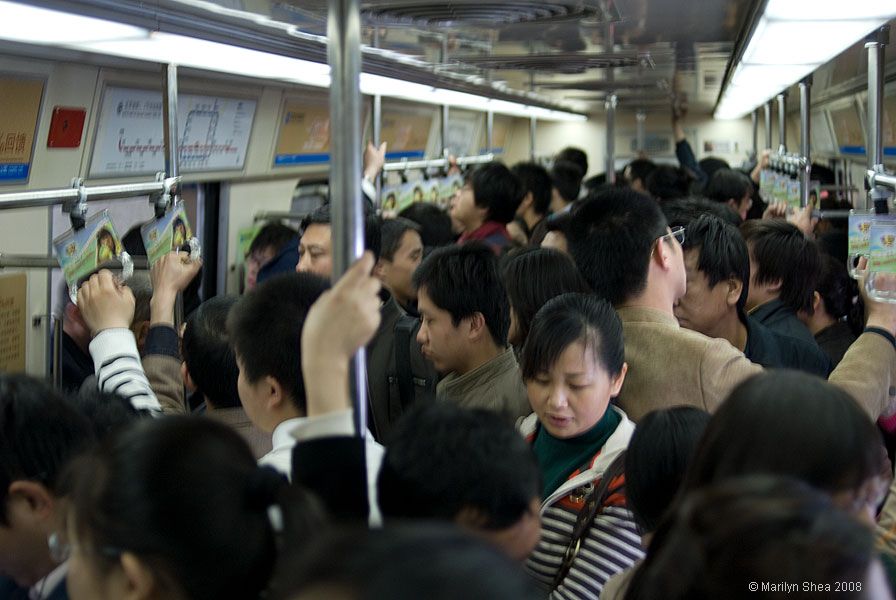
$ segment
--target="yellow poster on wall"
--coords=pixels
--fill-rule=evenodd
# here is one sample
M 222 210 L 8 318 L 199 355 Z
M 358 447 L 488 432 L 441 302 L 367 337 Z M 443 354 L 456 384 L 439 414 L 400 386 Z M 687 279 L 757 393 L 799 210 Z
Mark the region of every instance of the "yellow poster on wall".
M 386 159 L 415 158 L 422 158 L 425 153 L 435 111 L 416 113 L 383 109 L 382 120 L 381 140 L 387 143 Z
M 27 181 L 29 174 L 44 83 L 40 80 L 0 77 L 0 152 L 0 183 Z
M 274 162 L 275 166 L 321 163 L 329 161 L 330 126 L 330 114 L 328 105 L 304 104 L 298 101 L 286 100 L 282 111 Z
M 24 372 L 25 368 L 26 340 L 26 324 L 27 304 L 26 300 L 27 284 L 26 274 L 22 273 L 0 276 L 0 372 Z

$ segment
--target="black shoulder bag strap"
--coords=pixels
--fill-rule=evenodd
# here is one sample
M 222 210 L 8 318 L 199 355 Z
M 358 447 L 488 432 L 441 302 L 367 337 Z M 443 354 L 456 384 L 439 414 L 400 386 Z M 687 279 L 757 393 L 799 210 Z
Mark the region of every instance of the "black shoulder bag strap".
M 610 494 L 611 482 L 624 473 L 624 452 L 614 460 L 607 468 L 603 474 L 598 486 L 590 486 L 590 490 L 587 490 L 583 508 L 578 514 L 571 539 L 564 556 L 563 561 L 552 584 L 552 590 L 558 588 L 568 574 L 585 538 L 590 530 L 593 523 Z
M 394 330 L 395 336 L 395 348 L 396 370 L 401 406 L 396 408 L 400 411 L 412 404 L 414 400 L 414 386 L 410 352 L 411 336 L 418 320 L 408 315 L 402 315 L 396 322 Z M 391 415 L 396 418 L 401 414 Z

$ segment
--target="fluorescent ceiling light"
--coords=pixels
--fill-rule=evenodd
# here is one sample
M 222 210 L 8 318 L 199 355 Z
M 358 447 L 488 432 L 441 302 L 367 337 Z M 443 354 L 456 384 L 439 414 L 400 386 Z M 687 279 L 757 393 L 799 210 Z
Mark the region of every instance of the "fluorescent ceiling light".
M 11 41 L 45 45 L 59 45 L 72 43 L 131 38 L 138 38 L 149 33 L 146 29 L 89 17 L 80 16 L 8 1 L 0 1 L 0 38 Z
M 847 3 L 837 0 L 769 0 L 736 67 L 727 81 L 714 115 L 717 119 L 740 118 L 790 86 L 810 74 L 896 15 L 896 0 L 851 0 Z
M 0 0 L 0 39 L 24 43 L 47 45 L 164 64 L 171 64 L 198 69 L 322 88 L 330 86 L 330 69 L 328 65 L 185 36 L 153 31 L 109 21 Z M 518 103 L 423 85 L 362 72 L 360 85 L 363 93 L 426 103 L 451 106 L 518 116 L 533 116 L 545 120 L 586 121 L 585 116 L 569 112 L 533 107 L 526 104 L 524 98 Z M 283 25 L 265 18 L 255 21 L 283 31 Z M 201 0 L 189 2 L 195 6 L 216 6 Z M 217 8 L 216 12 L 230 14 L 229 9 Z

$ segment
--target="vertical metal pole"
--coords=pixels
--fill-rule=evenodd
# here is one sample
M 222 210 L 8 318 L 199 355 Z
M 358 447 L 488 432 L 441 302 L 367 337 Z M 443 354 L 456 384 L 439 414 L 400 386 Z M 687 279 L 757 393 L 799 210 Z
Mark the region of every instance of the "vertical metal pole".
M 165 163 L 166 177 L 177 177 L 179 173 L 178 163 L 179 155 L 179 145 L 177 116 L 178 104 L 178 85 L 177 66 L 173 64 L 164 65 L 165 76 L 164 81 L 163 111 L 164 129 Z
M 617 97 L 615 93 L 611 93 L 605 102 L 606 116 L 606 183 L 611 185 L 615 184 L 615 117 L 617 102 Z
M 643 110 L 638 110 L 636 114 L 636 137 L 637 149 L 639 153 L 645 152 L 645 124 L 647 116 Z
M 442 105 L 441 110 L 441 137 L 442 155 L 446 156 L 450 154 L 452 149 L 448 147 L 448 142 L 447 138 L 449 126 L 450 109 L 448 105 Z
M 805 77 L 799 84 L 800 96 L 800 122 L 801 126 L 800 145 L 800 153 L 803 160 L 805 161 L 800 171 L 800 181 L 801 191 L 800 202 L 803 207 L 807 206 L 809 202 L 809 191 L 811 171 L 810 142 L 810 111 L 812 76 Z
M 493 137 L 494 129 L 494 114 L 491 110 L 486 113 L 486 153 L 491 153 L 494 149 L 494 141 Z
M 373 96 L 372 134 L 373 142 L 374 146 L 378 148 L 382 142 L 381 138 L 382 134 L 382 97 L 378 94 Z M 374 202 L 377 207 L 381 207 L 382 171 L 377 174 L 374 184 L 376 191 L 376 198 L 374 198 Z
M 758 156 L 758 135 L 759 125 L 758 112 L 758 108 L 753 110 L 751 114 L 752 126 L 752 153 L 751 160 L 755 161 Z
M 330 193 L 332 217 L 333 277 L 340 277 L 364 250 L 364 220 L 360 184 L 362 176 L 361 153 L 361 97 L 359 83 L 361 67 L 359 0 L 329 0 L 328 27 L 328 60 L 331 70 L 330 104 L 331 122 L 331 145 Z M 353 359 L 350 371 L 350 381 L 354 407 L 355 434 L 362 439 L 367 432 L 366 376 L 366 356 L 362 347 Z
M 770 149 L 772 148 L 772 102 L 770 99 L 764 106 L 765 132 L 765 148 Z
M 179 162 L 178 111 L 178 69 L 176 64 L 166 64 L 164 68 L 164 83 L 163 106 L 165 161 L 165 171 L 167 177 L 177 177 L 179 173 Z M 183 301 L 182 294 L 178 293 L 176 298 L 174 311 L 175 329 L 178 330 L 183 321 Z M 172 204 L 179 202 L 180 198 L 179 188 L 172 199 Z
M 781 154 L 786 153 L 786 93 L 781 93 L 777 95 L 778 111 L 779 137 L 779 146 L 778 153 Z
M 530 119 L 530 160 L 534 162 L 536 159 L 536 145 L 537 123 L 537 119 L 533 115 Z
M 884 75 L 885 65 L 885 47 L 889 40 L 889 26 L 884 26 L 867 38 L 865 46 L 868 54 L 867 130 L 868 134 L 868 144 L 867 153 L 869 170 L 883 172 L 882 116 Z M 876 213 L 883 214 L 888 213 L 888 199 L 890 195 L 886 189 L 879 187 L 873 187 L 868 190 L 868 205 L 873 204 Z

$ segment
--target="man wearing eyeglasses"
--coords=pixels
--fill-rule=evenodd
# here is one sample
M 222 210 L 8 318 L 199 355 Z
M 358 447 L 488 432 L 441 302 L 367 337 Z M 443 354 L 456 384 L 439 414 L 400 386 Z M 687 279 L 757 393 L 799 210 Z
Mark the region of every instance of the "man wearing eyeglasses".
M 623 323 L 625 338 L 625 354 L 629 370 L 618 401 L 620 407 L 635 421 L 652 410 L 690 404 L 713 412 L 739 383 L 763 369 L 751 362 L 725 339 L 714 339 L 680 327 L 673 311 L 674 304 L 686 293 L 686 274 L 682 246 L 685 231 L 680 228 L 670 230 L 657 202 L 632 190 L 614 189 L 587 201 L 575 211 L 569 238 L 570 252 L 593 291 L 613 303 Z M 896 380 L 896 306 L 873 302 L 868 306 L 868 322 L 865 332 L 850 349 L 829 380 L 846 389 L 875 419 L 895 402 L 889 391 Z

